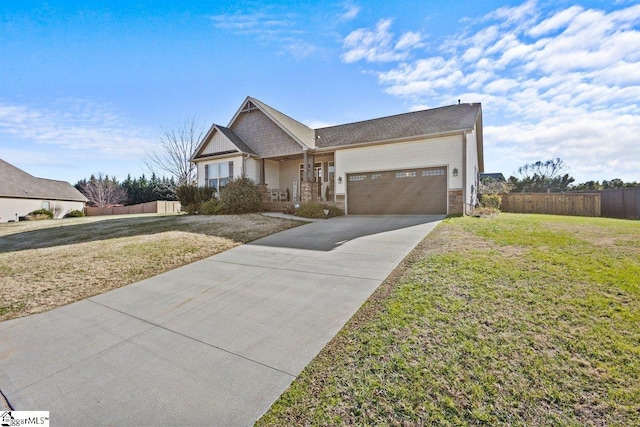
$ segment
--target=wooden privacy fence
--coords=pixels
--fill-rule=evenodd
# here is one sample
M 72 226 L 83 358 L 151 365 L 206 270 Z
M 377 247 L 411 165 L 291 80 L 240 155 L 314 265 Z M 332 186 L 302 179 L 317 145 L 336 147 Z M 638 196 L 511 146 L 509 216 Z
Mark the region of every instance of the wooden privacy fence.
M 601 193 L 602 198 L 601 205 L 602 216 L 612 218 L 635 219 L 640 219 L 640 187 L 636 187 L 634 188 L 611 189 L 603 190 Z
M 151 202 L 127 206 L 118 206 L 101 208 L 97 207 L 85 207 L 85 214 L 88 216 L 115 215 L 135 214 L 152 213 L 177 213 L 181 211 L 181 206 L 179 201 L 155 201 Z
M 508 193 L 502 195 L 502 205 L 501 209 L 503 212 L 520 213 L 531 213 L 560 215 L 597 217 L 601 216 L 601 197 L 599 193 Z

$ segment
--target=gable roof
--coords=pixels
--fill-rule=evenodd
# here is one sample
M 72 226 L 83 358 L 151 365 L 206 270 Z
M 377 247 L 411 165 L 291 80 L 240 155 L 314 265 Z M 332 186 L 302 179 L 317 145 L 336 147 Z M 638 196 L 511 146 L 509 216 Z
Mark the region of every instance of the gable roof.
M 89 200 L 74 187 L 67 182 L 34 177 L 18 168 L 0 159 L 0 197 L 23 198 L 72 201 L 80 201 L 85 202 Z
M 214 129 L 219 130 L 243 152 L 258 155 L 241 138 L 230 129 L 242 114 L 258 110 L 289 136 L 304 150 L 308 149 L 312 151 L 355 146 L 363 144 L 390 143 L 397 141 L 415 138 L 428 137 L 477 131 L 476 140 L 480 169 L 484 169 L 483 154 L 482 111 L 480 103 L 459 104 L 383 117 L 374 119 L 316 129 L 312 129 L 290 117 L 254 98 L 247 96 L 226 128 L 215 124 L 200 145 L 191 160 L 229 154 L 228 152 L 199 155 L 210 138 Z
M 468 131 L 473 130 L 481 114 L 481 106 L 478 102 L 473 104 L 461 104 L 401 114 L 352 123 L 316 129 L 316 148 L 324 148 L 345 146 L 357 144 L 433 135 Z
M 235 146 L 238 152 L 244 154 L 257 155 L 241 138 L 230 129 L 219 125 L 213 124 L 196 149 L 190 160 L 193 161 L 198 158 L 218 155 L 221 153 L 214 153 L 207 155 L 201 155 L 201 153 L 210 141 L 215 132 L 219 132 L 223 134 L 228 141 L 234 146 Z
M 226 127 L 220 126 L 216 127 L 243 153 L 256 155 L 256 153 L 237 135 L 230 129 Z
M 241 113 L 250 111 L 253 109 L 258 109 L 300 145 L 303 149 L 308 148 L 314 148 L 315 131 L 307 126 L 260 101 L 251 97 L 247 97 L 240 108 L 229 123 L 230 128 Z

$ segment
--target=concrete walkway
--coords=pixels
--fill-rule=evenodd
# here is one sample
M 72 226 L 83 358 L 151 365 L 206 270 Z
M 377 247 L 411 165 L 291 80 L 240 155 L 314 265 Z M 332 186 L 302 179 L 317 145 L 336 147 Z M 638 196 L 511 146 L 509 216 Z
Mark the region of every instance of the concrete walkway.
M 399 216 L 365 217 L 349 216 L 313 223 L 291 229 L 143 281 L 48 312 L 0 323 L 0 389 L 14 410 L 50 410 L 51 425 L 195 425 L 244 426 L 253 424 L 366 300 L 401 260 L 439 223 L 440 216 Z

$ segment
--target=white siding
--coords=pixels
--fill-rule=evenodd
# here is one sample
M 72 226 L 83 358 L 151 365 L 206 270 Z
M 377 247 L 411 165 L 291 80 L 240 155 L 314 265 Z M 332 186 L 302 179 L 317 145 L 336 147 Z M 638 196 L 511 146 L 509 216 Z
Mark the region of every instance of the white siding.
M 259 183 L 260 175 L 260 161 L 253 158 L 244 159 L 245 168 L 244 175 L 254 181 L 255 183 Z
M 265 182 L 268 189 L 280 189 L 280 166 L 278 161 L 269 160 L 265 160 Z
M 420 167 L 447 166 L 449 171 L 448 184 L 449 189 L 462 188 L 462 134 L 452 136 L 398 143 L 339 150 L 335 152 L 336 180 L 342 176 L 342 183 L 336 182 L 336 194 L 344 194 L 346 189 L 346 174 L 360 172 L 389 170 Z M 455 167 L 460 171 L 457 177 L 452 177 L 451 172 Z
M 289 189 L 290 193 L 290 197 L 293 198 L 294 190 L 294 183 L 297 183 L 298 187 L 296 191 L 299 195 L 299 168 L 302 163 L 302 158 L 298 159 L 290 160 L 284 162 L 280 162 L 280 179 L 279 188 L 283 191 Z
M 47 200 L 29 199 L 0 198 L 0 223 L 16 219 L 16 214 L 19 216 L 24 216 L 33 211 L 43 208 L 43 202 L 49 202 L 49 210 L 53 211 L 56 218 L 62 218 L 67 213 L 72 210 L 83 210 L 84 206 L 84 202 Z
M 197 162 L 197 171 L 198 187 L 205 187 L 205 165 L 220 163 L 227 163 L 233 161 L 234 163 L 233 168 L 233 172 L 234 178 L 242 176 L 243 170 L 243 156 L 236 156 L 223 159 L 212 160 L 208 161 L 201 161 Z
M 477 197 L 478 177 L 479 164 L 478 163 L 477 140 L 476 129 L 467 135 L 466 172 L 465 202 L 471 206 L 474 206 Z
M 232 150 L 238 150 L 229 140 L 225 135 L 218 131 L 216 131 L 210 140 L 204 148 L 201 154 L 203 155 L 215 153 L 219 153 Z

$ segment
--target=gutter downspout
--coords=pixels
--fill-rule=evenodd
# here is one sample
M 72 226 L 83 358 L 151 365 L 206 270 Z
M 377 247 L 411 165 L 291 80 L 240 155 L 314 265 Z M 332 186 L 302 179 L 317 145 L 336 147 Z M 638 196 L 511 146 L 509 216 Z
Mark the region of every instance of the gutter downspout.
M 463 153 L 462 164 L 462 175 L 463 197 L 463 215 L 468 215 L 467 208 L 467 149 L 467 139 L 466 132 L 462 132 L 462 149 Z

